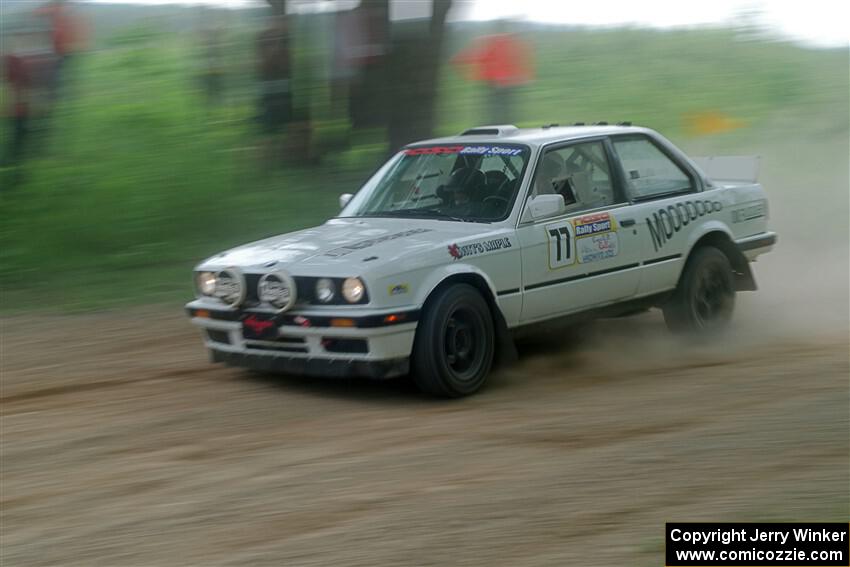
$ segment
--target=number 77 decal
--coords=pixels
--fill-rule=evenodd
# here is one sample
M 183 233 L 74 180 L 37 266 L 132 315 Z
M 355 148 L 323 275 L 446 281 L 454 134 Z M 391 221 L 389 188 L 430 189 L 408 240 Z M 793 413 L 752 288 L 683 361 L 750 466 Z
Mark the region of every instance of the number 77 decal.
M 575 262 L 573 225 L 568 221 L 563 221 L 545 227 L 549 243 L 549 269 L 555 269 L 574 264 Z

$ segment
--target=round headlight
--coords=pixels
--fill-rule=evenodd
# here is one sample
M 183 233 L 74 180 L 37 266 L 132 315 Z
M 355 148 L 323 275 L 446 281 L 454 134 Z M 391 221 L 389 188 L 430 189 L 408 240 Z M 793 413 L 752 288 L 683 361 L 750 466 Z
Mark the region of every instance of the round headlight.
M 217 272 L 214 295 L 229 305 L 234 306 L 238 306 L 244 301 L 246 293 L 243 276 L 239 270 L 235 268 L 229 268 Z
M 342 293 L 345 299 L 350 303 L 357 303 L 365 296 L 365 284 L 358 278 L 346 278 L 343 283 L 342 288 Z
M 202 295 L 211 296 L 214 294 L 216 286 L 216 275 L 212 272 L 199 272 L 196 277 L 196 285 L 198 290 Z
M 320 278 L 316 283 L 315 294 L 318 301 L 322 303 L 328 303 L 333 300 L 336 294 L 336 289 L 333 280 L 326 278 Z
M 288 274 L 280 271 L 263 275 L 258 284 L 258 298 L 262 301 L 267 302 L 282 311 L 289 309 L 295 304 L 296 298 L 296 286 L 292 277 Z

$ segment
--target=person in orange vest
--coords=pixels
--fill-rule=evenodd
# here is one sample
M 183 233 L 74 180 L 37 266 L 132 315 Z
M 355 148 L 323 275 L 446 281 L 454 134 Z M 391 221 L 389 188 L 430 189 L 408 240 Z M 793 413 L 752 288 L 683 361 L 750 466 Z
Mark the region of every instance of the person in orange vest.
M 65 0 L 50 0 L 47 4 L 37 9 L 34 13 L 45 18 L 49 26 L 54 55 L 57 57 L 50 88 L 51 101 L 55 102 L 59 97 L 68 77 L 72 57 L 82 48 L 83 34 L 81 23 L 71 11 Z
M 55 58 L 49 45 L 47 30 L 37 25 L 23 25 L 11 31 L 3 46 L 4 50 L 2 58 L 3 78 L 8 86 L 8 105 L 6 111 L 10 128 L 7 147 L 2 158 L 2 165 L 16 165 L 22 162 L 32 148 L 32 138 L 37 136 L 43 128 L 45 117 L 48 111 L 48 93 L 56 63 Z
M 518 88 L 532 81 L 533 77 L 532 60 L 532 50 L 530 46 L 514 34 L 502 33 L 481 37 L 455 56 L 452 62 L 465 70 L 469 79 L 485 83 L 488 88 L 488 119 L 492 124 L 511 123 L 515 118 L 515 99 Z

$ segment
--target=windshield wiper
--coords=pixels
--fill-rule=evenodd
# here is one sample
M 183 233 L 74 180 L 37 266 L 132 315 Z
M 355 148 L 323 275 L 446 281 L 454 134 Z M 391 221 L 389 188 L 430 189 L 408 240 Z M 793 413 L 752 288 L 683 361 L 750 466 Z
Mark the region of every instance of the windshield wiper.
M 409 208 L 407 209 L 401 209 L 369 213 L 365 216 L 412 216 L 431 217 L 439 219 L 451 220 L 458 222 L 465 222 L 467 219 L 453 216 L 449 214 L 438 210 L 418 208 Z

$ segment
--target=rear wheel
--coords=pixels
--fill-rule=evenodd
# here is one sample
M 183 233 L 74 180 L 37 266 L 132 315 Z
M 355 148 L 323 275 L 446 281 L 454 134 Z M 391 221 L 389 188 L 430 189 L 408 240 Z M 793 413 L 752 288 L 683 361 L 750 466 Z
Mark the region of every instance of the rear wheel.
M 459 397 L 474 393 L 484 384 L 493 362 L 495 337 L 493 320 L 486 301 L 474 287 L 466 284 L 456 284 L 438 291 L 436 296 L 430 299 L 418 327 L 413 349 L 412 368 L 415 381 L 420 389 L 431 394 L 448 397 Z
M 675 332 L 702 334 L 718 332 L 728 325 L 734 309 L 735 291 L 732 267 L 726 255 L 715 247 L 705 246 L 694 251 L 688 260 L 678 286 L 669 302 L 663 308 L 665 320 L 669 329 Z

